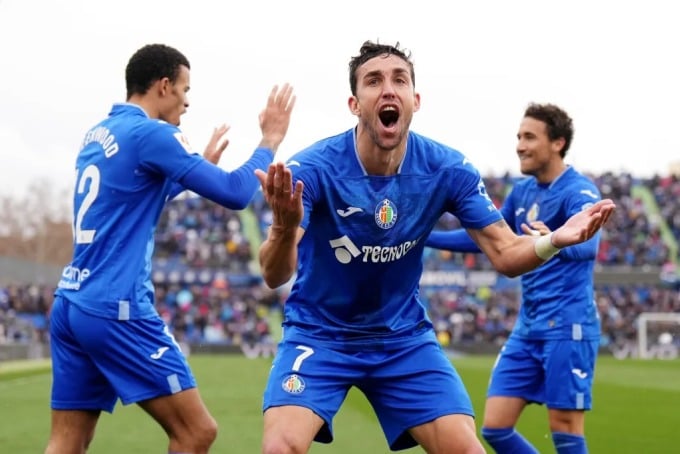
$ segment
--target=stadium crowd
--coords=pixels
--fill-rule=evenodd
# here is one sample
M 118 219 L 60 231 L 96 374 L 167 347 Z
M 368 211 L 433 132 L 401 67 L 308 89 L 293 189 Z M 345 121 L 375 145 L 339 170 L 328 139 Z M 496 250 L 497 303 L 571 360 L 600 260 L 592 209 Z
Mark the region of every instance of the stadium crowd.
M 192 344 L 211 344 L 234 345 L 273 342 L 270 314 L 280 310 L 285 290 L 272 291 L 266 288 L 256 274 L 251 272 L 254 248 L 248 238 L 262 237 L 272 215 L 260 196 L 256 196 L 251 205 L 255 217 L 254 232 L 246 232 L 241 214 L 200 198 L 178 198 L 166 207 L 156 233 L 156 275 L 157 309 L 179 340 Z M 672 240 L 680 241 L 680 180 L 676 177 L 637 179 L 628 174 L 591 175 L 604 197 L 611 198 L 617 203 L 617 210 L 603 231 L 597 263 L 599 269 L 647 267 L 670 269 L 675 261 L 673 245 L 662 235 L 663 229 L 669 229 Z M 423 287 L 421 294 L 444 345 L 453 346 L 484 342 L 498 346 L 505 340 L 514 323 L 519 303 L 519 286 L 458 285 L 441 287 Z M 642 312 L 680 312 L 680 294 L 676 285 L 636 285 L 623 283 L 596 286 L 596 301 L 602 320 L 602 346 L 609 347 L 633 341 L 637 334 L 636 318 Z M 47 328 L 54 286 L 30 284 L 0 286 L 0 343 L 48 342 Z M 426 271 L 448 270 L 489 271 L 492 266 L 483 254 L 454 254 L 444 251 L 426 249 L 424 260 Z M 499 207 L 516 177 L 507 175 L 485 178 L 489 195 Z M 436 229 L 451 229 L 459 227 L 457 218 L 443 215 Z M 655 206 L 637 195 L 639 190 L 648 191 Z

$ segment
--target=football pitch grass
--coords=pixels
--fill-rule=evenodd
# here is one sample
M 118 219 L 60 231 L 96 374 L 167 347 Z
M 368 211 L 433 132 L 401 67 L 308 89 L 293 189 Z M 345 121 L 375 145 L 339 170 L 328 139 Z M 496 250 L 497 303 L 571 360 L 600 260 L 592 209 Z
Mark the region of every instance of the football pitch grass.
M 680 360 L 668 361 L 617 360 L 611 357 L 600 357 L 597 366 L 594 389 L 594 410 L 587 414 L 587 437 L 591 453 L 667 453 L 680 452 Z M 197 356 L 189 357 L 203 397 L 219 425 L 219 434 L 211 453 L 259 453 L 261 430 L 261 397 L 271 359 L 250 359 L 237 355 Z M 51 379 L 48 362 L 0 363 L 0 453 L 42 453 L 49 431 L 49 396 Z M 123 406 L 119 404 L 112 415 L 103 412 L 89 452 L 95 454 L 118 453 L 166 453 L 166 437 L 162 430 L 138 406 Z M 335 441 L 329 445 L 314 443 L 310 453 L 390 453 L 371 408 L 360 391 L 352 390 L 334 421 Z M 454 359 L 454 363 L 465 382 L 481 422 L 486 383 L 494 357 L 466 357 Z M 542 453 L 553 453 L 544 407 L 532 405 L 524 413 L 518 428 Z M 418 448 L 400 452 L 408 453 L 423 452 Z

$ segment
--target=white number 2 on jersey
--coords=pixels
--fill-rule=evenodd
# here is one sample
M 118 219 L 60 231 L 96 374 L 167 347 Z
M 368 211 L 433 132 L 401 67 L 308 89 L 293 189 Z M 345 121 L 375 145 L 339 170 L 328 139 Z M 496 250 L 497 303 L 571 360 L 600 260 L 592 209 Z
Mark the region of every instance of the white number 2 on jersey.
M 78 209 L 74 224 L 74 239 L 76 244 L 89 244 L 93 242 L 96 231 L 95 229 L 83 229 L 83 220 L 87 211 L 91 207 L 99 192 L 100 180 L 100 173 L 98 168 L 94 165 L 88 165 L 77 177 L 77 183 L 76 190 L 77 194 L 81 194 L 86 193 Z

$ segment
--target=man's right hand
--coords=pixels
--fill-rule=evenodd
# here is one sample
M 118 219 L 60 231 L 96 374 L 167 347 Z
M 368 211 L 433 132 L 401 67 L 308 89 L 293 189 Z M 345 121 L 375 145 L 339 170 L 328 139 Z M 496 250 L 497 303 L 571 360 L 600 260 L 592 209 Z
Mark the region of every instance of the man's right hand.
M 291 171 L 281 162 L 277 162 L 269 165 L 267 173 L 256 168 L 255 172 L 260 182 L 265 200 L 270 205 L 272 212 L 272 228 L 278 233 L 285 231 L 296 234 L 304 213 L 302 201 L 302 193 L 304 186 L 303 181 L 298 181 L 293 185 Z
M 271 149 L 274 154 L 286 135 L 296 98 L 293 94 L 293 88 L 287 83 L 280 88 L 274 85 L 269 95 L 266 108 L 259 114 L 259 121 L 262 134 L 262 140 L 259 146 Z
M 554 231 L 551 239 L 552 245 L 560 249 L 565 247 L 587 241 L 594 236 L 597 232 L 607 221 L 616 207 L 614 203 L 611 199 L 604 199 L 597 202 L 588 208 L 573 215 L 560 227 Z

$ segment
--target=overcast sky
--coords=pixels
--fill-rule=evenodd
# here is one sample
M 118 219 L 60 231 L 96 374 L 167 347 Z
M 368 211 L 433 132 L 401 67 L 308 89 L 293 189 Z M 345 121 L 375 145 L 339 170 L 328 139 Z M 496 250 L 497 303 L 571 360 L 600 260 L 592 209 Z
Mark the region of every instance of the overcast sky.
M 195 149 L 202 151 L 214 126 L 223 123 L 231 124 L 230 144 L 220 165 L 229 170 L 243 162 L 259 141 L 258 115 L 273 84 L 293 83 L 298 99 L 288 135 L 280 149 L 281 159 L 317 140 L 352 127 L 356 122 L 346 106 L 349 93 L 347 63 L 366 39 L 400 43 L 413 52 L 421 110 L 415 114 L 412 129 L 463 151 L 483 174 L 518 171 L 514 137 L 525 106 L 530 101 L 558 103 L 572 115 L 577 132 L 567 161 L 584 171 L 628 171 L 636 175 L 667 174 L 669 164 L 680 159 L 680 72 L 677 61 L 680 49 L 680 27 L 673 2 L 661 0 L 629 1 L 552 1 L 548 0 L 444 1 L 439 2 L 350 0 L 335 1 L 279 0 L 216 1 L 144 0 L 0 0 L 0 195 L 19 193 L 35 180 L 48 177 L 59 189 L 71 186 L 76 153 L 84 132 L 107 114 L 112 103 L 125 100 L 124 68 L 131 54 L 145 43 L 160 42 L 179 48 L 191 61 L 191 105 L 181 124 Z

